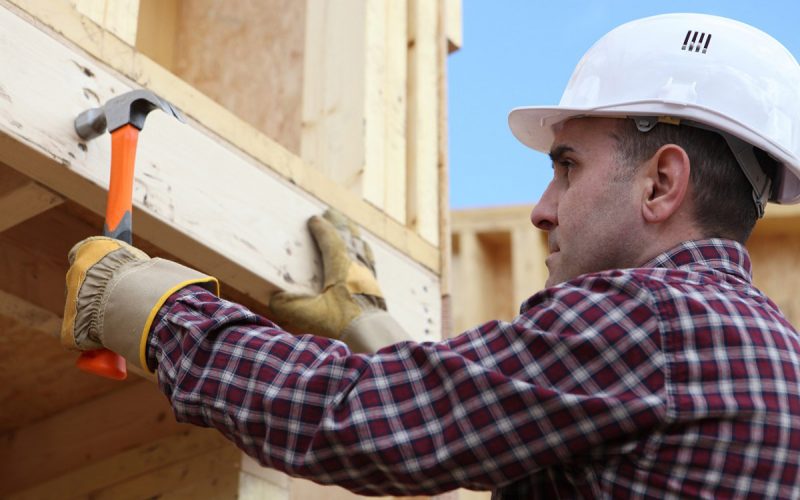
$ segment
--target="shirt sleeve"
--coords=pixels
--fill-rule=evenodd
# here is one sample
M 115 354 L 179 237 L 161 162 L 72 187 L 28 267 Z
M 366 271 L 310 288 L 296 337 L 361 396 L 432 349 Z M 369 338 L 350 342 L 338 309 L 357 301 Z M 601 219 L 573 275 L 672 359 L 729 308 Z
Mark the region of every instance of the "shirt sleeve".
M 656 320 L 647 302 L 624 290 L 602 285 L 599 290 L 565 289 L 543 292 L 530 299 L 514 322 L 489 322 L 442 343 L 405 342 L 384 348 L 374 355 L 354 354 L 341 342 L 309 335 L 293 336 L 243 307 L 218 298 L 198 287 L 189 287 L 173 295 L 161 309 L 154 323 L 148 350 L 151 361 L 157 362 L 160 387 L 170 400 L 178 421 L 214 427 L 263 465 L 325 484 L 337 484 L 360 494 L 433 494 L 461 487 L 483 490 L 498 488 L 551 465 L 600 459 L 614 453 L 629 453 L 635 436 L 658 425 L 664 414 L 664 380 Z

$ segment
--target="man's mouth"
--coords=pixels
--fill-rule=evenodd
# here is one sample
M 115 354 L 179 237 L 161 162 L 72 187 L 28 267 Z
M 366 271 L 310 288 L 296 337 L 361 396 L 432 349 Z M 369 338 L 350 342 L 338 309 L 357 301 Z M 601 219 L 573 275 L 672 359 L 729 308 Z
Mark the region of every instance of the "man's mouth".
M 560 248 L 557 242 L 553 239 L 548 239 L 548 249 L 550 254 L 556 253 L 560 251 Z

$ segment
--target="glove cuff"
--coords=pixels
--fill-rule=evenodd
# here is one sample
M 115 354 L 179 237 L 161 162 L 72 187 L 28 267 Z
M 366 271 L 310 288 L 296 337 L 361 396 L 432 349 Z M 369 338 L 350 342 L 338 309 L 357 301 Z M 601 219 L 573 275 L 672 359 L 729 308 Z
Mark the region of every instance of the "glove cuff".
M 100 329 L 103 333 L 103 344 L 109 349 L 119 354 L 129 362 L 150 374 L 154 372 L 147 366 L 146 355 L 148 335 L 153 322 L 159 310 L 171 295 L 184 287 L 195 284 L 203 287 L 219 296 L 219 284 L 217 279 L 171 261 L 157 258 L 126 267 L 108 284 L 108 291 L 102 308 Z
M 411 340 L 410 336 L 388 312 L 374 309 L 366 311 L 351 321 L 341 333 L 340 340 L 344 341 L 353 352 L 373 353 L 384 347 L 405 341 Z

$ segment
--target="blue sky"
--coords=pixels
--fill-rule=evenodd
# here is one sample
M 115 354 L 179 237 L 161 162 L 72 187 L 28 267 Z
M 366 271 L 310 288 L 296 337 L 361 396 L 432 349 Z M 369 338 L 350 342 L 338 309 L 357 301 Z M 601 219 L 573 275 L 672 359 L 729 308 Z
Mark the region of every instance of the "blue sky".
M 481 207 L 511 204 L 528 204 L 536 202 L 548 183 L 551 172 L 548 157 L 518 144 L 507 127 L 507 112 L 516 106 L 557 104 L 574 67 L 585 51 L 599 38 L 614 27 L 630 20 L 666 12 L 701 12 L 729 17 L 745 22 L 765 31 L 783 43 L 796 57 L 800 59 L 800 0 L 559 0 L 463 0 L 463 48 L 450 56 L 448 63 L 449 111 L 450 202 L 453 208 Z

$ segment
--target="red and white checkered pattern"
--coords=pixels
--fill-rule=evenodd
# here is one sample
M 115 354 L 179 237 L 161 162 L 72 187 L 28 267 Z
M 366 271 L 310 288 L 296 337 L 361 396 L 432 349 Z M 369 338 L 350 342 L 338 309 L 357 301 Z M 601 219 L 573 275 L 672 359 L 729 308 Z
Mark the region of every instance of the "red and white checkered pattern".
M 522 305 L 521 314 L 511 322 L 491 321 L 443 343 L 400 343 L 371 356 L 351 354 L 343 343 L 312 336 L 293 336 L 244 308 L 193 286 L 174 294 L 159 313 L 150 340 L 151 362 L 157 362 L 161 388 L 171 400 L 178 420 L 216 428 L 265 465 L 323 483 L 335 483 L 362 494 L 431 494 L 456 488 L 493 489 L 497 498 L 732 498 L 800 498 L 800 338 L 775 305 L 751 284 L 749 256 L 740 245 L 719 239 L 685 243 L 640 268 L 592 273 L 537 293 Z

